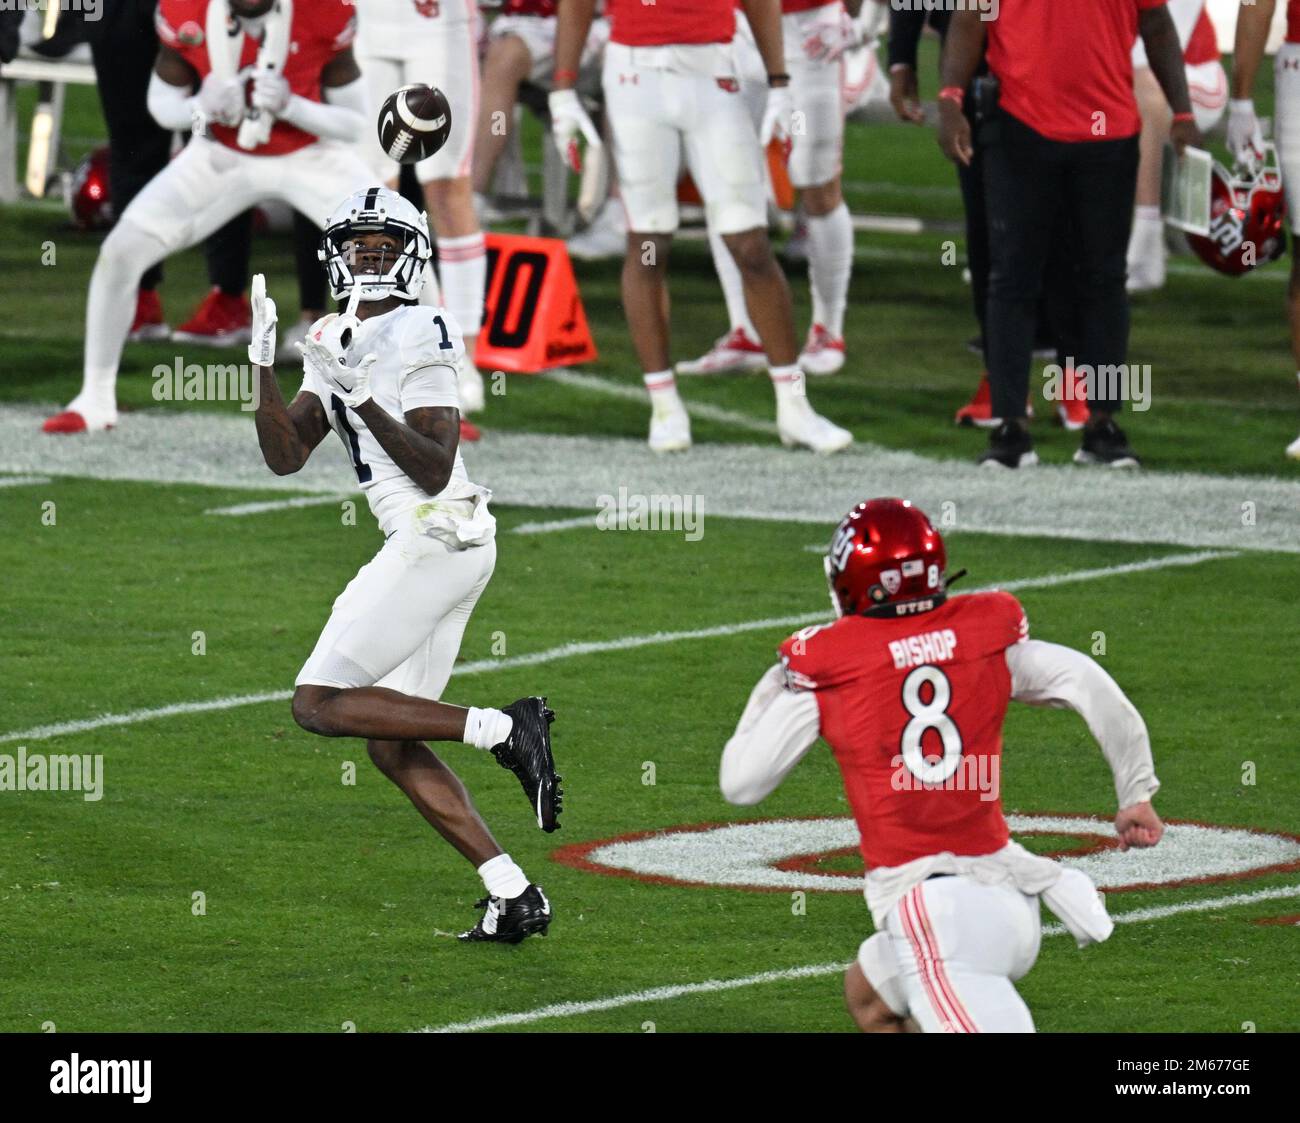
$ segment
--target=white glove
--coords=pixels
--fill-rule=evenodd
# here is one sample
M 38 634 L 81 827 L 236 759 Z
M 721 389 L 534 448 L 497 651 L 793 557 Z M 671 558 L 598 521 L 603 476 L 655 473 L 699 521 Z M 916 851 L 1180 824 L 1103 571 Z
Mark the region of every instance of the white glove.
M 836 61 L 846 52 L 860 45 L 862 41 L 861 28 L 842 6 L 838 10 L 838 20 L 820 22 L 803 44 L 804 54 L 810 61 L 829 64 Z
M 348 366 L 329 343 L 317 340 L 309 335 L 304 341 L 295 343 L 296 349 L 302 354 L 304 363 L 315 377 L 325 383 L 347 407 L 356 409 L 372 398 L 370 386 L 370 369 L 377 360 L 377 354 L 367 353 L 355 366 Z
M 1251 156 L 1258 161 L 1264 157 L 1264 142 L 1259 122 L 1252 99 L 1230 99 L 1226 141 L 1229 150 L 1237 159 L 1244 159 Z
M 277 311 L 274 300 L 267 295 L 264 275 L 259 273 L 253 277 L 250 294 L 251 316 L 251 338 L 248 348 L 248 358 L 253 365 L 269 368 L 275 363 Z
M 197 97 L 197 105 L 206 120 L 231 127 L 238 125 L 243 117 L 245 108 L 243 80 L 238 77 L 219 78 L 211 72 L 204 78 Z
M 289 83 L 278 71 L 271 69 L 258 70 L 253 82 L 252 103 L 257 109 L 265 111 L 276 117 L 282 117 L 293 96 Z
M 575 171 L 580 171 L 581 167 L 575 135 L 580 131 L 588 145 L 598 146 L 602 143 L 597 129 L 582 104 L 575 89 L 556 89 L 548 93 L 548 107 L 551 118 L 551 130 L 554 141 L 563 159 Z
M 793 95 L 789 86 L 769 88 L 759 136 L 760 144 L 764 149 L 773 138 L 784 141 L 791 139 L 791 124 L 793 112 Z

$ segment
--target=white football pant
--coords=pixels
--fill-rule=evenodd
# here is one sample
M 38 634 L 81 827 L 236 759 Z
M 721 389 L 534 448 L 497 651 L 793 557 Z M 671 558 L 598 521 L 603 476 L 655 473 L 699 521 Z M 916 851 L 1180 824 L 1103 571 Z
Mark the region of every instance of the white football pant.
M 1274 135 L 1277 146 L 1292 233 L 1300 231 L 1300 43 L 1282 43 L 1275 58 Z
M 952 874 L 921 881 L 904 895 L 886 917 L 887 948 L 879 933 L 861 945 L 858 961 L 869 982 L 897 1013 L 911 1015 L 924 1032 L 1034 1032 L 1032 1016 L 1012 983 L 1031 969 L 1038 954 L 1041 932 L 1038 898 L 1006 885 L 987 885 Z
M 331 614 L 311 654 L 295 682 L 344 688 L 376 685 L 435 701 L 440 698 L 449 678 L 472 610 L 492 575 L 496 557 L 495 540 L 460 550 L 403 526 L 391 534 L 375 557 L 361 568 L 334 603 Z

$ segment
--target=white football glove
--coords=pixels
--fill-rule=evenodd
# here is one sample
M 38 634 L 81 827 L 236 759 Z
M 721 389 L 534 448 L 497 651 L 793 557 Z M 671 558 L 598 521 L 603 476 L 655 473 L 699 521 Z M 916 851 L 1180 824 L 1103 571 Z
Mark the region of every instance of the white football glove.
M 264 69 L 257 72 L 253 82 L 252 103 L 254 107 L 267 112 L 276 117 L 282 117 L 293 96 L 288 82 L 281 73 L 273 69 Z
M 302 354 L 304 363 L 315 377 L 326 384 L 347 407 L 356 409 L 372 398 L 370 386 L 370 369 L 377 360 L 377 354 L 368 353 L 351 367 L 337 354 L 330 343 L 319 341 L 310 335 L 304 341 L 295 343 L 296 349 Z
M 274 300 L 267 295 L 264 275 L 259 273 L 253 276 L 250 293 L 251 319 L 251 338 L 248 348 L 248 358 L 253 365 L 270 368 L 274 364 L 276 352 L 276 338 L 277 310 Z
M 846 52 L 860 45 L 863 39 L 860 26 L 841 5 L 838 10 L 838 17 L 820 22 L 809 37 L 804 40 L 803 47 L 804 54 L 810 61 L 828 64 L 836 61 Z
M 783 141 L 791 140 L 791 125 L 793 113 L 793 95 L 789 86 L 769 88 L 759 136 L 760 144 L 765 148 L 773 138 Z
M 581 132 L 588 145 L 598 146 L 602 143 L 597 129 L 582 104 L 575 89 L 556 89 L 548 93 L 548 107 L 551 118 L 551 131 L 556 146 L 565 162 L 576 172 L 582 170 L 576 140 L 577 133 Z
M 243 80 L 236 76 L 221 78 L 211 71 L 204 79 L 196 99 L 199 110 L 207 121 L 232 127 L 241 123 L 245 108 Z
M 1262 132 L 1252 99 L 1230 99 L 1226 141 L 1228 149 L 1235 158 L 1262 160 L 1264 153 L 1264 142 Z

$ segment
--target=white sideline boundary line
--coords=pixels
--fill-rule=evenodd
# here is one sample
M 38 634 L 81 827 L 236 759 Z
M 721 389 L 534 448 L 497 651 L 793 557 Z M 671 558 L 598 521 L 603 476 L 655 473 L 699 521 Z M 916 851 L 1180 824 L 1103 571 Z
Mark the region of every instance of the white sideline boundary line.
M 413 1032 L 432 1033 L 464 1033 L 508 1026 L 518 1026 L 556 1018 L 565 1018 L 641 1004 L 670 1000 L 694 994 L 723 992 L 768 983 L 811 978 L 840 973 L 847 969 L 848 964 L 836 962 L 768 971 L 730 979 L 713 979 L 700 982 L 657 987 L 593 1000 L 557 1003 L 522 1012 L 484 1017 L 437 1027 L 427 1026 Z M 1132 910 L 1111 916 L 1116 925 L 1163 919 L 1174 915 L 1207 911 L 1268 900 L 1300 897 L 1300 884 L 1162 906 Z M 1064 925 L 1050 925 L 1043 928 L 1044 937 L 1066 934 Z
M 340 493 L 335 495 L 311 496 L 303 496 L 281 500 L 254 502 L 207 509 L 203 513 L 204 515 L 237 517 L 281 510 L 338 504 L 348 500 L 356 500 L 360 498 L 359 493 Z
M 457 677 L 544 664 L 577 656 L 615 652 L 692 640 L 724 637 L 772 628 L 792 628 L 828 620 L 827 611 L 818 612 L 752 620 L 697 629 L 626 636 L 610 640 L 573 642 L 519 656 L 473 661 L 453 668 L 452 677 Z M 106 728 L 136 724 L 159 718 L 218 711 L 292 698 L 292 691 L 284 690 L 181 703 L 40 726 L 0 735 L 0 744 L 18 741 L 34 741 Z M 972 590 L 979 591 L 1044 588 L 1209 561 L 1240 556 L 1238 551 L 1200 551 L 1114 566 L 1020 579 Z
M 561 369 L 546 372 L 542 377 L 560 384 L 623 399 L 637 401 L 649 407 L 649 394 L 643 387 L 628 385 L 601 377 L 575 371 Z M 705 402 L 688 401 L 688 409 L 693 417 L 707 420 L 747 431 L 769 435 L 777 435 L 778 430 L 774 421 L 766 421 Z

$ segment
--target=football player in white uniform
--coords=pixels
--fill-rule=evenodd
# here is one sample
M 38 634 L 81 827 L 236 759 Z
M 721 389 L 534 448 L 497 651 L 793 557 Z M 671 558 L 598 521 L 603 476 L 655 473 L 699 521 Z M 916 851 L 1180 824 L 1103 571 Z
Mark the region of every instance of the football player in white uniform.
M 1264 159 L 1264 143 L 1253 101 L 1255 76 L 1263 57 L 1275 9 L 1275 0 L 1244 0 L 1238 13 L 1227 137 L 1228 148 L 1236 158 Z M 1275 57 L 1274 129 L 1293 237 L 1300 228 L 1300 0 L 1288 0 L 1286 39 Z M 1288 290 L 1288 307 L 1291 343 L 1298 379 L 1300 383 L 1300 257 L 1293 252 Z M 1300 460 L 1300 435 L 1285 449 L 1287 457 Z
M 485 398 L 483 381 L 472 361 L 483 313 L 486 284 L 486 250 L 483 233 L 473 205 L 471 175 L 480 92 L 478 39 L 480 22 L 475 0 L 367 0 L 358 27 L 355 49 L 375 115 L 388 95 L 405 84 L 422 83 L 435 85 L 447 96 L 453 126 L 448 141 L 438 152 L 414 165 L 436 236 L 442 299 L 463 328 L 468 359 L 461 365 L 460 388 L 462 411 L 472 413 L 483 409 Z M 374 129 L 363 134 L 363 155 L 377 176 L 395 186 L 399 166 L 381 150 Z
M 465 348 L 455 318 L 446 310 L 417 304 L 430 247 L 425 216 L 388 188 L 374 187 L 353 194 L 332 213 L 321 243 L 334 299 L 349 298 L 347 309 L 318 319 L 299 348 L 305 361 L 302 388 L 286 407 L 273 374 L 276 314 L 260 273 L 252 283 L 253 339 L 248 351 L 260 384 L 255 423 L 264 460 L 277 475 L 298 471 L 331 428 L 338 434 L 386 541 L 340 595 L 310 657 L 296 679 L 293 716 L 302 727 L 319 735 L 364 738 L 375 765 L 404 792 L 432 827 L 477 868 L 486 888 L 485 915 L 461 939 L 515 942 L 546 931 L 552 912 L 544 895 L 496 842 L 459 779 L 423 742 L 458 741 L 489 751 L 518 777 L 543 830 L 556 830 L 562 801 L 547 729 L 554 716 L 540 697 L 524 698 L 502 709 L 458 707 L 441 702 L 467 621 L 495 568 L 495 521 L 487 508 L 490 491 L 469 481 L 460 455 L 457 373 Z

